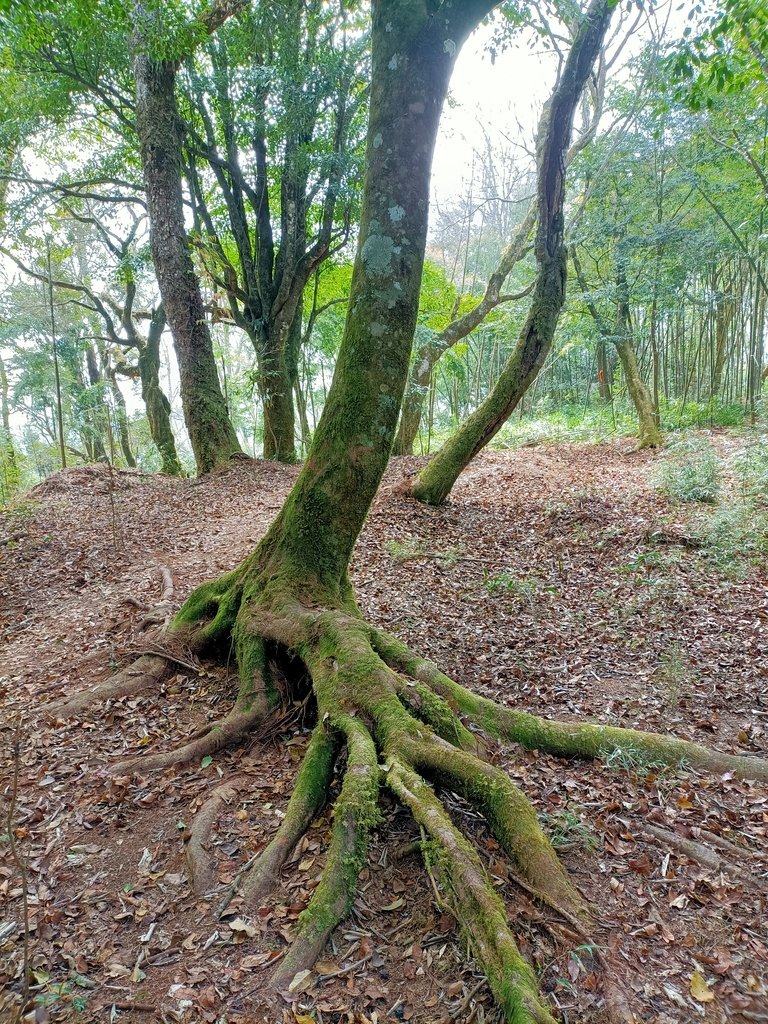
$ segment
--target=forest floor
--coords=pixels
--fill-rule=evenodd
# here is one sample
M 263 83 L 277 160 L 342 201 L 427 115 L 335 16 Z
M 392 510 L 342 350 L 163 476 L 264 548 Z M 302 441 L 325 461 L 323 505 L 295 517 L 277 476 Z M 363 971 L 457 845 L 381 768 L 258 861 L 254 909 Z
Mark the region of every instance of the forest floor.
M 219 894 L 275 831 L 308 739 L 300 725 L 185 768 L 115 778 L 108 765 L 136 752 L 162 749 L 227 710 L 236 685 L 227 666 L 174 667 L 158 693 L 115 701 L 67 722 L 46 721 L 44 703 L 99 681 L 149 643 L 137 626 L 142 613 L 125 600 L 157 601 L 161 564 L 173 572 L 176 607 L 195 585 L 232 567 L 252 548 L 280 506 L 296 470 L 240 459 L 201 480 L 182 481 L 90 466 L 55 474 L 0 517 L 0 558 L 0 787 L 4 833 L 9 819 L 27 875 L 29 956 L 38 1011 L 24 1020 L 271 1024 L 275 1022 L 498 1022 L 500 1018 L 415 849 L 419 832 L 404 811 L 386 797 L 354 910 L 291 1005 L 264 991 L 270 965 L 280 957 L 323 866 L 330 815 L 318 818 L 296 852 L 273 899 L 252 913 L 235 901 L 224 920 L 214 918 L 215 900 L 191 894 L 183 848 L 196 812 L 214 787 L 234 775 L 247 783 L 221 815 L 213 839 Z M 766 754 L 768 735 L 768 602 L 766 566 L 697 543 L 694 505 L 671 504 L 654 485 L 662 454 L 637 453 L 622 440 L 598 445 L 536 447 L 484 454 L 466 471 L 444 509 L 426 508 L 397 495 L 397 484 L 420 460 L 394 460 L 356 550 L 351 575 L 364 613 L 471 688 L 537 714 L 671 732 L 726 751 Z M 637 1022 L 768 1022 L 768 789 L 748 781 L 643 765 L 631 748 L 605 762 L 568 762 L 510 747 L 494 755 L 531 797 L 574 879 L 596 910 L 595 940 L 611 964 L 609 983 L 624 989 Z M 455 818 L 474 838 L 503 896 L 524 953 L 535 962 L 556 1014 L 565 1022 L 603 1022 L 604 975 L 591 949 L 518 889 L 484 823 L 451 794 L 443 794 Z M 25 946 L 22 883 L 5 836 L 0 866 L 0 1022 L 13 1021 Z M 22 716 L 18 793 L 11 807 L 14 721 Z M 726 461 L 742 441 L 723 433 L 714 442 Z

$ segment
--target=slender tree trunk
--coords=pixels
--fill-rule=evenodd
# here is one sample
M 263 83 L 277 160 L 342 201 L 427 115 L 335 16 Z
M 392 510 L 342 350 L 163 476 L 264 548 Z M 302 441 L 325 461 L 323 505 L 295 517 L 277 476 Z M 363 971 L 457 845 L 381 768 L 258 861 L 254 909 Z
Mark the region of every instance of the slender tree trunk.
M 171 424 L 171 405 L 160 385 L 160 345 L 162 333 L 165 326 L 165 314 L 161 305 L 153 314 L 145 346 L 139 352 L 138 361 L 142 398 L 144 402 L 151 436 L 161 458 L 161 472 L 173 476 L 184 476 L 183 470 L 177 454 L 175 440 Z
M 274 323 L 270 336 L 262 346 L 260 364 L 260 386 L 264 415 L 263 457 L 268 460 L 290 463 L 296 462 L 294 390 L 298 380 L 298 356 L 301 344 L 302 303 L 300 303 L 292 321 Z
M 179 367 L 181 399 L 185 420 L 199 475 L 205 473 L 241 450 L 222 395 L 198 279 L 193 268 L 186 232 L 181 181 L 182 141 L 175 96 L 176 64 L 169 60 L 155 60 L 147 53 L 145 20 L 149 17 L 142 3 L 135 7 L 136 32 L 133 41 L 133 65 L 136 88 L 136 127 L 139 138 L 149 220 L 152 254 L 166 316 L 173 335 Z
M 104 443 L 104 438 L 109 430 L 109 410 L 104 400 L 104 395 L 101 389 L 103 382 L 98 366 L 95 352 L 90 344 L 85 349 L 87 371 L 90 388 L 90 393 L 88 397 L 88 409 L 85 417 L 87 425 L 88 437 L 84 439 L 90 455 L 95 461 L 107 463 L 111 461 L 107 453 Z
M 607 3 L 592 4 L 575 38 L 560 79 L 542 115 L 537 141 L 538 185 L 538 224 L 535 247 L 537 274 L 531 308 L 515 348 L 492 392 L 416 478 L 412 488 L 413 497 L 430 504 L 439 504 L 444 501 L 461 472 L 476 454 L 484 448 L 506 421 L 540 370 L 550 349 L 565 296 L 566 272 L 566 251 L 564 238 L 565 160 L 570 140 L 574 113 L 590 71 L 601 49 L 612 11 Z
M 10 471 L 8 475 L 12 477 L 16 467 L 16 457 L 10 425 L 9 390 L 8 378 L 5 365 L 0 354 L 0 411 L 2 422 L 2 443 L 4 450 L 4 460 Z
M 615 339 L 615 344 L 624 373 L 629 394 L 637 412 L 639 429 L 639 448 L 659 448 L 663 442 L 656 420 L 653 402 L 650 392 L 642 378 L 639 368 L 633 340 L 629 301 L 629 296 L 624 257 L 620 246 L 617 258 L 617 317 Z
M 115 405 L 115 412 L 121 449 L 126 463 L 129 468 L 136 468 L 136 461 L 131 449 L 128 419 L 125 400 L 117 382 L 114 371 L 110 372 L 110 386 Z

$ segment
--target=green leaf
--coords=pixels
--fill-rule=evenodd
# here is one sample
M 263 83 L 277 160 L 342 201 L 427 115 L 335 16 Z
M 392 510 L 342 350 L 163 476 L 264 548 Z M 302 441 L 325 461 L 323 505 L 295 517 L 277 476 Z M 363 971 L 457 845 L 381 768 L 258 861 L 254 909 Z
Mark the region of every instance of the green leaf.
M 203 757 L 200 763 L 201 768 L 205 769 L 210 766 L 213 762 L 213 758 L 211 755 L 207 755 Z

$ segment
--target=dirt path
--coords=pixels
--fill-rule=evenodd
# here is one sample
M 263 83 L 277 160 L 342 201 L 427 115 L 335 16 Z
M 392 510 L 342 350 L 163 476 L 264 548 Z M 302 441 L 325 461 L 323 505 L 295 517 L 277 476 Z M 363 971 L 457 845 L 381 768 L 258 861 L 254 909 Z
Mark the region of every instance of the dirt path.
M 13 768 L 11 722 L 25 716 L 14 832 L 28 871 L 30 943 L 39 1020 L 228 1022 L 497 1021 L 498 1016 L 412 846 L 419 836 L 403 811 L 388 801 L 353 916 L 334 936 L 334 947 L 292 1007 L 264 997 L 263 983 L 320 875 L 329 825 L 327 815 L 315 822 L 275 898 L 251 915 L 235 904 L 230 918 L 217 922 L 209 901 L 190 895 L 183 847 L 195 812 L 213 787 L 234 776 L 246 785 L 221 818 L 215 840 L 220 890 L 269 838 L 285 805 L 307 737 L 297 726 L 280 740 L 218 755 L 210 765 L 115 779 L 105 768 L 125 753 L 160 749 L 225 710 L 233 689 L 225 667 L 208 666 L 202 677 L 179 666 L 164 684 L 162 697 L 128 698 L 51 729 L 37 711 L 40 704 L 100 680 L 145 643 L 136 626 L 141 614 L 126 598 L 152 604 L 160 590 L 159 564 L 172 570 L 177 606 L 196 584 L 236 564 L 264 531 L 295 477 L 294 469 L 240 460 L 201 481 L 175 481 L 89 467 L 55 475 L 0 520 L 0 539 L 23 534 L 0 548 L 0 678 L 3 817 Z M 620 442 L 596 446 L 558 446 L 485 453 L 464 476 L 445 509 L 428 509 L 396 496 L 396 482 L 420 460 L 395 460 L 357 549 L 351 571 L 363 611 L 471 687 L 534 712 L 670 731 L 728 751 L 766 754 L 768 605 L 765 566 L 726 574 L 698 549 L 669 542 L 686 534 L 686 510 L 673 509 L 651 486 L 653 457 Z M 496 756 L 533 798 L 577 881 L 598 910 L 599 938 L 640 1022 L 768 1021 L 768 937 L 765 930 L 768 809 L 766 787 L 682 771 L 656 773 L 630 752 L 609 764 L 566 764 L 553 758 L 507 749 Z M 492 838 L 457 799 L 446 795 L 454 815 L 473 832 L 506 900 L 521 942 L 566 1021 L 606 1021 L 604 981 L 589 950 L 553 923 L 516 888 Z M 0 987 L 0 1022 L 10 1018 L 23 957 L 20 877 L 5 843 L 0 849 Z M 724 860 L 718 870 L 693 861 L 678 845 L 685 838 L 715 849 Z M 736 864 L 754 880 L 727 873 Z

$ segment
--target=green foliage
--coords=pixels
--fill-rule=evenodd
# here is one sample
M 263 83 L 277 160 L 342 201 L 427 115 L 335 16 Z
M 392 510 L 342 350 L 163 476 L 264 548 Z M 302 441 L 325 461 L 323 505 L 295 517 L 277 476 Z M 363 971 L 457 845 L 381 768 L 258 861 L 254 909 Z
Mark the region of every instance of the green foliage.
M 547 828 L 552 846 L 559 851 L 571 851 L 578 850 L 588 853 L 596 852 L 599 844 L 598 840 L 592 829 L 578 814 L 571 810 L 566 810 L 550 813 L 546 813 L 541 816 L 543 823 Z
M 487 577 L 483 584 L 484 588 L 490 593 L 506 593 L 532 605 L 538 589 L 538 581 L 533 578 L 522 578 L 506 571 Z
M 692 674 L 683 651 L 677 644 L 671 644 L 667 650 L 660 656 L 657 677 L 657 682 L 667 705 L 676 706 L 685 695 L 692 680 Z
M 654 757 L 646 751 L 638 749 L 630 744 L 622 746 L 616 746 L 604 756 L 603 761 L 608 769 L 619 769 L 642 774 L 661 771 L 669 767 L 664 759 Z
M 752 562 L 763 566 L 768 555 L 768 510 L 765 505 L 749 498 L 742 498 L 718 506 L 707 516 L 695 523 L 694 532 L 703 544 L 705 556 L 729 576 L 742 577 Z
M 685 437 L 670 446 L 670 457 L 662 464 L 660 472 L 660 484 L 662 489 L 672 500 L 683 502 L 716 502 L 720 489 L 721 468 L 719 458 L 708 440 L 698 437 Z

